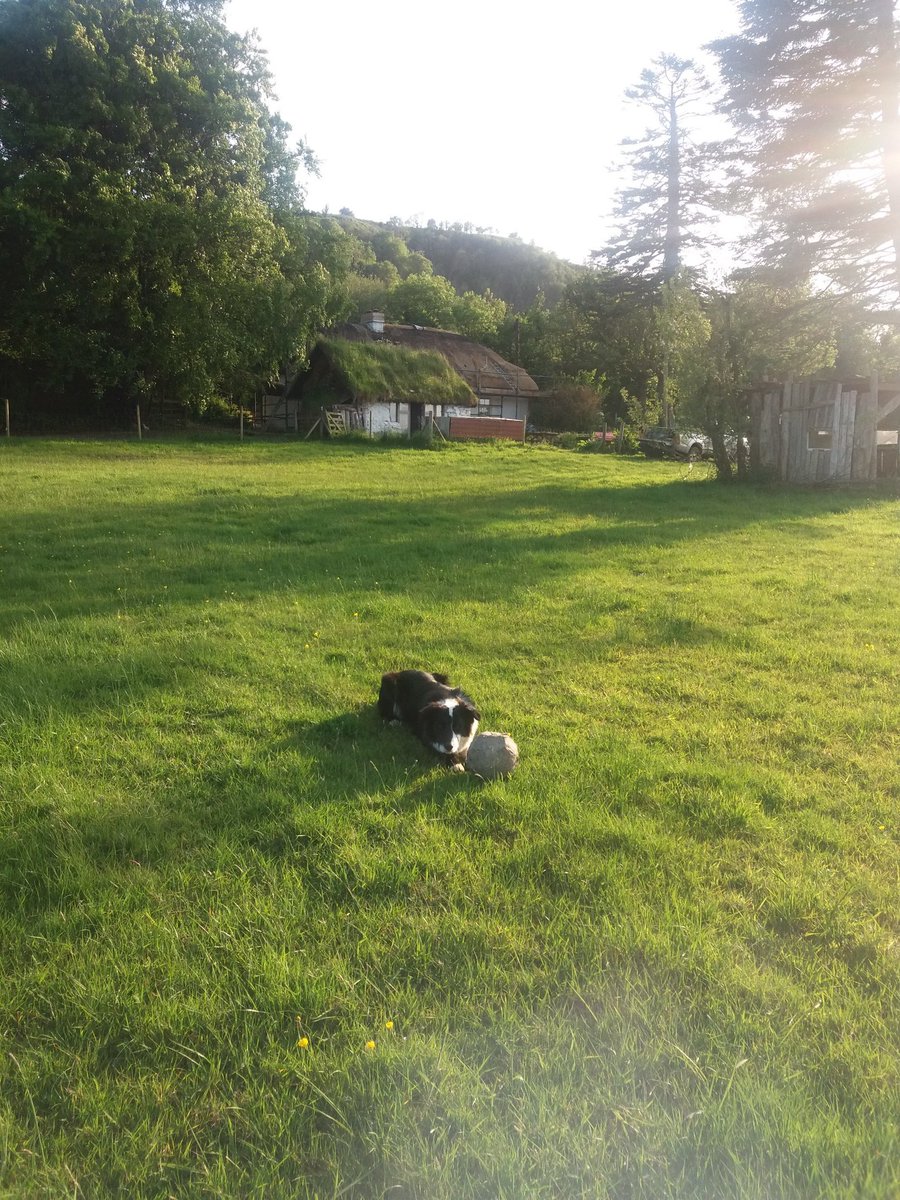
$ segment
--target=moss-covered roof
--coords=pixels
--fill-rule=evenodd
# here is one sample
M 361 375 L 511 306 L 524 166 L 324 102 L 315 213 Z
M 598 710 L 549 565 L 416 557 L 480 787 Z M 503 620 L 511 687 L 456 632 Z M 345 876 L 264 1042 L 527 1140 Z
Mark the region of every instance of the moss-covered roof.
M 356 401 L 422 402 L 442 404 L 475 405 L 476 396 L 464 379 L 455 371 L 443 354 L 436 351 L 416 350 L 383 342 L 352 342 L 347 340 L 321 338 L 316 347 L 329 364 L 336 383 L 346 389 Z

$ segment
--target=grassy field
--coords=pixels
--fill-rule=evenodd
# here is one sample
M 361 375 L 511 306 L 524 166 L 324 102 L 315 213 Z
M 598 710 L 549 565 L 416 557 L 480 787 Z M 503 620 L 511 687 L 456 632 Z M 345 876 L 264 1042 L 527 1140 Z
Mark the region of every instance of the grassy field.
M 900 500 L 878 494 L 721 488 L 676 465 L 508 446 L 422 451 L 359 445 L 10 441 L 0 453 L 0 1197 L 504 1199 L 898 1197 L 898 687 L 900 683 Z M 476 698 L 485 728 L 509 731 L 521 746 L 521 766 L 505 784 L 445 773 L 403 729 L 381 729 L 373 705 L 381 671 L 409 665 L 445 671 Z

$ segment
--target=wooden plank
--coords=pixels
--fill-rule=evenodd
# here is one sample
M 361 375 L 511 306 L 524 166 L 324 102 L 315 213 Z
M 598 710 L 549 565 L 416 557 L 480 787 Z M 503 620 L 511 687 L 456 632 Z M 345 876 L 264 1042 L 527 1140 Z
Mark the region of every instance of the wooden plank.
M 809 452 L 808 440 L 809 408 L 801 409 L 791 415 L 792 426 L 791 437 L 791 460 L 790 477 L 792 481 L 805 483 L 814 482 L 817 458 L 815 454 Z M 806 399 L 809 399 L 810 389 L 805 387 Z
M 780 433 L 779 442 L 779 455 L 778 470 L 779 478 L 783 481 L 787 481 L 789 477 L 790 412 L 794 402 L 794 388 L 793 381 L 789 381 L 785 386 L 782 396 L 782 410 L 779 414 Z
M 875 479 L 877 472 L 877 433 L 878 377 L 874 372 L 867 391 L 858 393 L 856 407 L 853 448 L 851 467 L 851 480 L 858 482 L 867 482 Z
M 778 419 L 780 412 L 782 397 L 781 392 L 771 392 L 763 396 L 761 408 L 759 440 L 759 461 L 761 466 L 771 469 L 777 469 L 779 461 L 780 441 L 780 428 Z
M 815 483 L 827 483 L 832 477 L 834 461 L 834 448 L 830 450 L 825 450 L 821 449 L 815 450 L 811 453 L 810 457 L 815 467 Z
M 762 416 L 764 405 L 764 397 L 755 392 L 749 398 L 750 430 L 750 444 L 751 448 L 750 463 L 751 472 L 755 471 L 760 464 Z
M 888 393 L 881 391 L 879 395 L 876 421 L 879 423 L 885 419 L 900 406 L 900 392 Z
M 854 417 L 856 402 L 856 391 L 843 391 L 840 384 L 836 385 L 840 392 L 836 405 L 837 416 L 835 434 L 835 459 L 833 475 L 837 482 L 849 482 L 850 478 L 852 457 Z
M 832 443 L 831 449 L 825 450 L 820 449 L 814 452 L 815 464 L 815 482 L 825 482 L 831 479 L 834 471 L 835 455 L 835 427 L 837 416 L 837 409 L 833 401 L 834 393 L 833 384 L 825 383 L 820 386 L 819 396 L 822 404 L 817 410 L 817 424 L 823 430 L 827 429 L 831 431 Z

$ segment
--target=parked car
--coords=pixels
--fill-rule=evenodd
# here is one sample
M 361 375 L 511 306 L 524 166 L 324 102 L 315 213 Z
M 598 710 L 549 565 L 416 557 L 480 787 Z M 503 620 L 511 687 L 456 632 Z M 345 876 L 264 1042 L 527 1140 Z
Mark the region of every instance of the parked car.
M 648 457 L 665 457 L 693 461 L 711 457 L 712 453 L 711 441 L 706 435 L 690 431 L 681 431 L 663 426 L 652 426 L 645 430 L 638 442 L 639 449 Z

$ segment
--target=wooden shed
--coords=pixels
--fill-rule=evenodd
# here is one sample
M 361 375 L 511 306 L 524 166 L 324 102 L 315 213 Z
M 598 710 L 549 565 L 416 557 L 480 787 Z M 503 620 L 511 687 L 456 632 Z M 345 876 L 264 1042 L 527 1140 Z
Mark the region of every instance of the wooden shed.
M 830 484 L 867 483 L 881 476 L 896 476 L 900 470 L 900 450 L 898 446 L 900 419 L 900 379 L 881 380 L 875 376 L 844 379 L 810 378 L 779 383 L 766 382 L 755 387 L 750 398 L 751 430 L 751 467 L 772 473 L 781 481 L 800 484 Z

